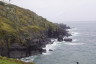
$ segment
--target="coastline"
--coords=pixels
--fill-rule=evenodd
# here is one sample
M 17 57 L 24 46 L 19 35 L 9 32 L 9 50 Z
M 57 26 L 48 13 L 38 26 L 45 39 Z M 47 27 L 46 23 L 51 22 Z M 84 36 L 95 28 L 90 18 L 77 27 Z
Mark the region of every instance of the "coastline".
M 15 5 L 9 4 L 5 5 L 5 3 L 0 1 L 0 26 L 1 24 L 0 29 L 0 56 L 4 56 L 6 57 L 13 58 L 17 59 L 31 56 L 39 54 L 41 54 L 47 51 L 43 48 L 47 46 L 47 44 L 53 44 L 54 41 L 51 41 L 51 38 L 55 38 L 55 39 L 57 38 L 59 42 L 63 41 L 63 37 L 65 36 L 69 36 L 70 35 L 66 30 L 66 29 L 70 29 L 70 27 L 65 24 L 61 23 L 63 24 L 54 23 L 49 21 L 45 18 L 42 18 L 44 17 L 38 15 L 34 12 L 27 9 L 22 8 Z M 50 51 L 52 51 L 51 49 Z

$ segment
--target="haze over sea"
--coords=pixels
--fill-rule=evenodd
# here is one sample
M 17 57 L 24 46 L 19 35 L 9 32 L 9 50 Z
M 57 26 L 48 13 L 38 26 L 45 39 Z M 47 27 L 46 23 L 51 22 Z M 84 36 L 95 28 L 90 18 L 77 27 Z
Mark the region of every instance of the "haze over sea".
M 72 22 L 74 23 L 66 23 L 70 26 L 73 27 L 70 31 L 72 34 L 71 38 L 74 40 L 71 42 L 66 42 L 62 41 L 64 42 L 59 42 L 55 40 L 54 44 L 50 45 L 47 45 L 46 49 L 49 50 L 47 49 L 51 49 L 54 51 L 47 51 L 47 53 L 43 53 L 43 54 L 32 57 L 28 57 L 31 59 L 28 61 L 33 61 L 37 64 L 76 64 L 76 62 L 79 62 L 81 64 L 96 64 L 96 28 L 95 30 L 96 24 L 95 26 L 96 22 L 78 22 L 80 23 L 76 22 Z

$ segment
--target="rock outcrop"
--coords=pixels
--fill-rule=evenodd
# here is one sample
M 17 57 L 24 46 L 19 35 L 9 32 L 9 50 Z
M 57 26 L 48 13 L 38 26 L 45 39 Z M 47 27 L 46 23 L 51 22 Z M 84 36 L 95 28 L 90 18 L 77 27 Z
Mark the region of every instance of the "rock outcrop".
M 22 8 L 19 7 L 11 4 L 5 4 L 5 3 L 0 1 L 0 55 L 3 56 L 11 57 L 16 58 L 26 57 L 29 56 L 40 53 L 45 52 L 44 48 L 43 50 L 42 48 L 46 46 L 46 44 L 50 43 L 51 42 L 50 38 L 61 38 L 59 40 L 61 41 L 61 40 L 63 36 L 66 36 L 66 34 L 68 34 L 66 30 L 66 28 L 70 28 L 63 24 L 57 24 L 53 23 L 42 17 L 37 15 L 37 14 L 32 11 Z M 59 36 L 62 35 L 62 37 L 61 37 Z
M 72 38 L 65 38 L 64 41 L 68 42 L 72 42 Z

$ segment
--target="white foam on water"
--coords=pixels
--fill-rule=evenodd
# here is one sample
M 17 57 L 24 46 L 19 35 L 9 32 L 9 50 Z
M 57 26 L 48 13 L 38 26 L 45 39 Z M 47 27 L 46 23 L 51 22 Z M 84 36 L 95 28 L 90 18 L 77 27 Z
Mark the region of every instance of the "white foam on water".
M 53 43 L 54 44 L 50 44 L 46 45 L 46 47 L 42 49 L 46 49 L 46 53 L 43 53 L 43 55 L 50 55 L 52 51 L 49 51 L 50 49 L 54 51 L 58 45 L 58 44 L 62 42 L 58 42 L 56 38 Z M 52 41 L 52 40 L 51 39 L 51 41 Z
M 72 36 L 77 36 L 81 34 L 78 32 L 71 32 Z
M 50 49 L 54 51 L 54 49 L 56 49 L 59 46 L 60 43 L 62 43 L 62 42 L 58 42 L 57 39 L 51 39 L 52 42 L 54 42 L 53 44 L 48 44 L 48 45 L 47 44 L 45 48 L 42 49 L 46 49 L 46 53 L 43 53 L 43 55 L 49 55 L 52 54 L 52 51 L 49 51 Z M 67 31 L 71 32 L 72 36 L 70 36 L 70 38 L 73 38 L 74 36 L 78 36 L 80 33 L 77 32 L 74 32 L 74 30 L 77 30 L 77 28 L 68 29 Z M 83 45 L 84 43 L 71 43 L 71 42 L 67 42 L 67 43 L 65 42 L 66 45 Z M 73 42 L 76 42 L 77 41 L 77 39 L 73 39 Z M 64 41 L 63 41 L 64 42 Z
M 78 32 L 76 32 L 77 28 L 74 28 L 66 30 L 69 31 L 70 34 L 72 34 L 72 38 L 74 36 L 77 36 L 81 34 Z
M 22 58 L 19 60 L 26 62 L 30 62 L 34 61 L 34 59 L 38 56 L 32 56 L 28 57 Z
M 73 39 L 73 42 L 76 42 L 77 40 L 78 39 Z
M 73 46 L 80 45 L 84 45 L 84 43 L 65 43 L 63 44 L 70 45 L 75 45 Z
M 54 42 L 55 43 L 46 45 L 46 47 L 42 49 L 46 49 L 46 53 L 43 53 L 43 55 L 50 55 L 51 53 L 51 51 L 49 51 L 50 49 L 54 50 L 56 45 L 58 44 Z

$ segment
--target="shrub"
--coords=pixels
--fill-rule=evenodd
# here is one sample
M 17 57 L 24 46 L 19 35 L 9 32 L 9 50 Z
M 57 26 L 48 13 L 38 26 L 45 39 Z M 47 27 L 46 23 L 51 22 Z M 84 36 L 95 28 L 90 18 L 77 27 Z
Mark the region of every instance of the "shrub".
M 0 1 L 0 5 L 4 5 L 3 6 L 5 5 L 4 2 Z

